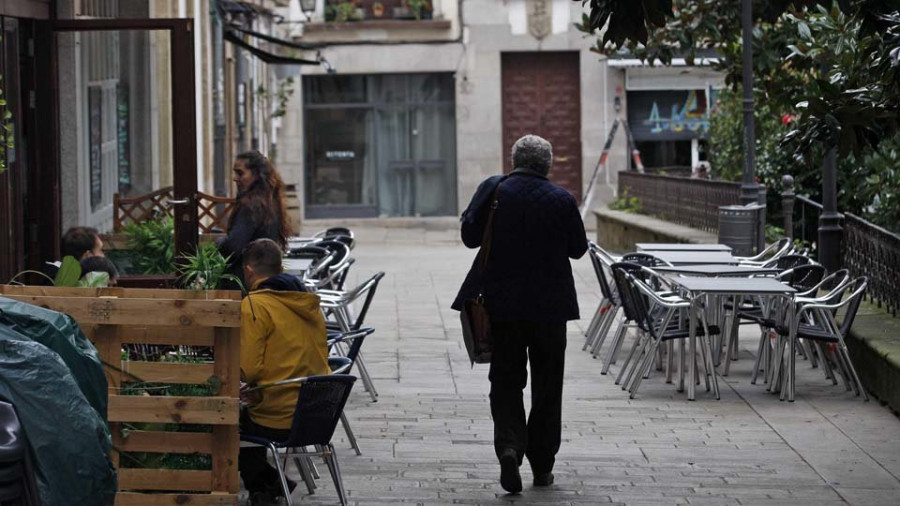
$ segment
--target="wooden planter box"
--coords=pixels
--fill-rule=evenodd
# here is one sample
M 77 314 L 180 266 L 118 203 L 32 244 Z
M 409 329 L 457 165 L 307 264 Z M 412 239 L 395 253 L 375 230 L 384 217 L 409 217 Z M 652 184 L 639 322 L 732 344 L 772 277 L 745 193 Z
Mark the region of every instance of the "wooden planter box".
M 109 390 L 108 418 L 114 446 L 111 459 L 118 471 L 119 487 L 115 505 L 236 505 L 239 488 L 238 469 L 239 439 L 238 435 L 240 358 L 240 293 L 233 291 L 204 291 L 108 288 L 28 287 L 0 285 L 0 295 L 69 314 L 94 343 L 103 362 L 117 367 L 106 367 Z M 122 344 L 212 346 L 214 359 L 213 363 L 183 363 L 122 360 Z M 145 469 L 120 467 L 119 452 L 188 454 L 210 454 L 211 470 Z M 219 389 L 212 397 L 119 395 L 120 385 L 138 379 L 144 382 L 184 385 L 195 384 L 213 385 Z M 212 432 L 175 432 L 160 430 L 122 431 L 122 423 L 185 424 L 212 425 Z

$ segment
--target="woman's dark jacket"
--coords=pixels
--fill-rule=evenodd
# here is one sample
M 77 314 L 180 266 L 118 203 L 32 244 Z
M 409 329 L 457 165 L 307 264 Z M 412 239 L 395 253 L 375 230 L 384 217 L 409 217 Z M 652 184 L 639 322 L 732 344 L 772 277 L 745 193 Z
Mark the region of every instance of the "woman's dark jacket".
M 278 218 L 272 219 L 265 218 L 263 211 L 247 204 L 243 205 L 238 204 L 234 218 L 230 225 L 227 236 L 218 243 L 219 250 L 226 257 L 230 256 L 228 272 L 243 280 L 242 254 L 247 245 L 254 240 L 262 238 L 268 238 L 280 243 L 281 224 Z M 238 199 L 242 198 L 239 194 Z
M 461 311 L 463 299 L 476 297 L 481 290 L 492 321 L 527 321 L 558 323 L 579 318 L 579 310 L 569 258 L 580 258 L 587 250 L 587 241 L 583 223 L 574 197 L 566 190 L 552 183 L 544 177 L 515 170 L 509 177 L 494 176 L 482 182 L 462 216 L 461 236 L 464 243 L 469 248 L 480 248 L 493 192 L 501 181 L 497 208 L 494 215 L 492 244 L 485 272 L 481 275 L 476 257 L 452 307 Z

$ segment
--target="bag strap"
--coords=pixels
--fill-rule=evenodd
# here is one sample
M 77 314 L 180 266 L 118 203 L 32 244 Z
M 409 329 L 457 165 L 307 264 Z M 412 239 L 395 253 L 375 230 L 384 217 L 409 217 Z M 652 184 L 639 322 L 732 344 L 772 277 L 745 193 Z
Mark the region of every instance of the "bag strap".
M 494 192 L 490 203 L 490 207 L 482 239 L 481 248 L 479 252 L 480 260 L 480 268 L 483 273 L 486 268 L 488 257 L 490 252 L 492 240 L 492 227 L 495 211 L 499 203 L 498 199 L 500 187 L 507 177 L 503 177 L 498 184 Z

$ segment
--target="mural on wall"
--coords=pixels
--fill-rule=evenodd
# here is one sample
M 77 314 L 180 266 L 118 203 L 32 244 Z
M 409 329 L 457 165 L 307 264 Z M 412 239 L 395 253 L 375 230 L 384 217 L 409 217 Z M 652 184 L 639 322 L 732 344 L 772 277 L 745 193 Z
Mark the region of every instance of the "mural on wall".
M 715 103 L 715 90 L 708 94 L 706 90 L 667 90 L 665 91 L 632 91 L 628 93 L 628 116 L 635 140 L 644 141 L 688 140 L 695 138 L 706 138 L 709 130 L 709 102 Z

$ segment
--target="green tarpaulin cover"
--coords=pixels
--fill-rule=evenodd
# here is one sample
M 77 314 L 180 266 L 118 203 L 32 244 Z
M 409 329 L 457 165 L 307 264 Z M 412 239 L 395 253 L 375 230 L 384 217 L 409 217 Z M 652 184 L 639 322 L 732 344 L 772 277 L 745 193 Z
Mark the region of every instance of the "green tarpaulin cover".
M 116 473 L 109 459 L 111 440 L 107 425 L 96 409 L 90 404 L 60 354 L 4 325 L 0 325 L 0 396 L 14 405 L 28 440 L 36 470 L 38 487 L 43 505 L 85 505 L 90 506 L 112 504 L 117 486 Z
M 0 325 L 5 326 L 56 352 L 69 369 L 83 395 L 105 422 L 107 418 L 107 380 L 96 349 L 90 341 L 82 332 L 76 321 L 66 314 L 7 298 L 0 298 Z

